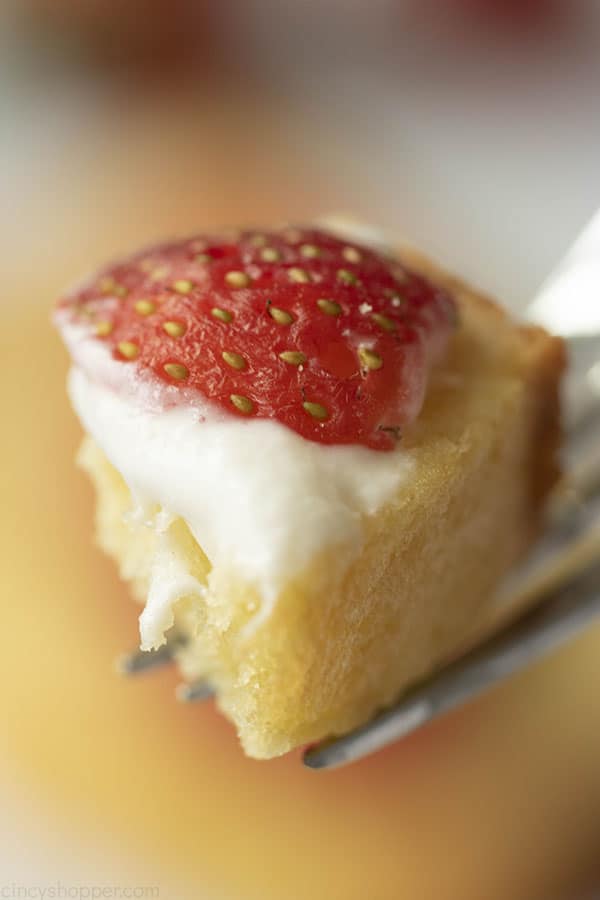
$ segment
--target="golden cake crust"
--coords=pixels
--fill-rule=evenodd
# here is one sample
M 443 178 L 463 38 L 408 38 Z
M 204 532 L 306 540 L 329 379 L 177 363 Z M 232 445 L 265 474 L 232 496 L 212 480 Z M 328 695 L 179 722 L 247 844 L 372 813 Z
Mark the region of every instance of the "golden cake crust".
M 535 416 L 539 430 L 534 444 L 535 452 L 532 456 L 532 483 L 534 498 L 543 501 L 559 480 L 561 473 L 559 455 L 563 440 L 560 394 L 560 383 L 568 363 L 566 342 L 561 338 L 550 334 L 542 327 L 532 324 L 514 324 L 506 310 L 493 298 L 479 291 L 414 248 L 398 247 L 397 252 L 406 263 L 432 281 L 449 290 L 456 297 L 461 311 L 466 306 L 480 310 L 488 323 L 491 339 L 495 326 L 505 329 L 509 325 L 514 329 L 515 339 L 520 344 L 521 368 L 531 382 L 537 401 Z

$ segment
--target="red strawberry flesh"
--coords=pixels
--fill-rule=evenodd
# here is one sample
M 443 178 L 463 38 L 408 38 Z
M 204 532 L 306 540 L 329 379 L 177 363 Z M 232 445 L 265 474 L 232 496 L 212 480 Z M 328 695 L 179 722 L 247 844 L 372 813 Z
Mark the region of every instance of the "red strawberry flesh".
M 231 414 L 243 417 L 274 419 L 308 439 L 326 444 L 361 444 L 380 450 L 393 449 L 399 430 L 415 419 L 422 405 L 429 368 L 442 353 L 456 321 L 456 304 L 449 294 L 391 258 L 321 230 L 306 228 L 204 235 L 151 248 L 105 269 L 84 287 L 60 301 L 59 308 L 70 323 L 88 326 L 90 336 L 105 345 L 115 360 L 163 383 L 183 387 L 182 402 L 188 402 L 190 388 Z

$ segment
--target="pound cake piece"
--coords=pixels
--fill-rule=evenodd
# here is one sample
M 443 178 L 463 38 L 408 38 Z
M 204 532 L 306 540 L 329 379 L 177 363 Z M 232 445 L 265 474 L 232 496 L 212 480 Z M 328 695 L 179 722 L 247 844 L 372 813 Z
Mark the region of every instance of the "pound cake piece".
M 187 680 L 207 679 L 215 686 L 219 707 L 234 722 L 246 753 L 257 758 L 271 758 L 304 743 L 349 730 L 395 700 L 409 685 L 453 657 L 495 625 L 493 590 L 538 534 L 546 498 L 557 479 L 560 436 L 558 389 L 565 358 L 562 342 L 538 328 L 517 325 L 493 303 L 411 251 L 372 246 L 369 235 L 340 225 L 203 235 L 150 248 L 105 269 L 58 303 L 55 320 L 73 357 L 69 393 L 86 432 L 79 459 L 97 489 L 97 537 L 145 607 L 140 618 L 141 647 L 149 651 L 177 633 L 177 662 Z

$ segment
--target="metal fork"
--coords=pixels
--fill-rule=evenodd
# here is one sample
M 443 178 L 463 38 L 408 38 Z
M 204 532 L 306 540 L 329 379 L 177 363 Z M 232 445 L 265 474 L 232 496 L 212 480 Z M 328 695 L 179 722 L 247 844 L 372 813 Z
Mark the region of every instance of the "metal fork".
M 303 764 L 313 769 L 330 769 L 358 760 L 402 738 L 432 720 L 469 701 L 544 656 L 600 620 L 600 327 L 596 333 L 572 335 L 569 339 L 570 371 L 565 391 L 566 418 L 568 435 L 565 457 L 569 477 L 550 509 L 547 531 L 525 563 L 509 577 L 499 593 L 498 608 L 510 609 L 511 599 L 526 590 L 535 593 L 529 611 L 453 663 L 444 667 L 403 695 L 395 705 L 379 713 L 367 723 L 342 736 L 328 739 L 304 751 Z M 567 303 L 569 286 L 585 261 L 593 253 L 599 279 L 592 286 L 600 296 L 600 218 L 599 214 L 558 269 L 558 278 L 553 276 L 530 308 L 532 317 L 558 332 L 569 331 L 564 305 L 560 305 L 560 321 L 555 319 L 557 279 L 562 285 Z M 119 660 L 120 671 L 131 674 L 171 662 L 182 640 L 176 637 L 158 651 L 142 654 L 139 650 Z M 206 681 L 178 687 L 177 698 L 187 702 L 207 699 L 213 693 Z M 590 311 L 599 307 L 598 300 L 589 296 Z

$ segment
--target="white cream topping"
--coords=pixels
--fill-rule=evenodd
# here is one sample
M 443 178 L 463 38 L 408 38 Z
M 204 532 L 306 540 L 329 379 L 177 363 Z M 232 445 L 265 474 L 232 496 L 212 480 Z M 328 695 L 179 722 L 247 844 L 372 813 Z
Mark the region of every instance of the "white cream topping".
M 361 548 L 363 516 L 374 514 L 393 494 L 398 485 L 411 474 L 412 458 L 404 451 L 380 452 L 357 446 L 327 446 L 308 441 L 274 420 L 244 420 L 215 411 L 210 407 L 175 406 L 166 409 L 140 402 L 132 390 L 121 393 L 92 379 L 78 364 L 69 375 L 69 392 L 80 421 L 124 479 L 145 518 L 158 505 L 168 512 L 158 530 L 164 531 L 169 515 L 183 517 L 216 572 L 222 566 L 258 587 L 263 602 L 253 622 L 256 626 L 267 617 L 284 582 L 307 566 L 316 555 L 329 548 L 346 554 L 348 565 Z M 153 578 L 146 607 L 141 619 L 143 647 L 159 646 L 172 622 L 172 605 L 178 596 L 203 590 L 178 562 L 171 547 L 163 547 L 153 565 Z M 88 350 L 95 356 L 106 351 L 94 340 L 79 337 L 77 358 L 81 363 Z M 106 358 L 103 373 L 113 365 L 125 367 Z M 145 399 L 156 389 L 145 385 Z
M 160 525 L 155 522 L 151 523 L 158 531 L 157 551 L 152 561 L 150 583 L 145 607 L 139 619 L 141 647 L 144 651 L 156 648 L 165 642 L 165 635 L 174 623 L 173 606 L 179 598 L 196 595 L 204 595 L 207 589 L 190 574 L 176 547 L 171 540 L 168 532 L 160 530 Z

